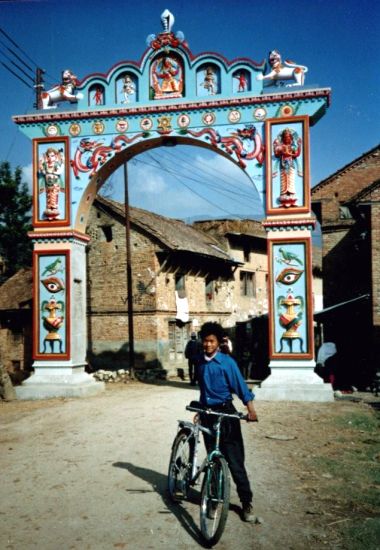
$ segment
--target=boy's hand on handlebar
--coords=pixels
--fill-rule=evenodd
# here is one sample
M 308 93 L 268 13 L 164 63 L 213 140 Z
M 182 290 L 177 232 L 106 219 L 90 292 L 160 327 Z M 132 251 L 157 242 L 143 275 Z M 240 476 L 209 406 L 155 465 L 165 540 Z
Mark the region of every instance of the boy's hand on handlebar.
M 257 422 L 258 420 L 257 414 L 254 408 L 253 403 L 254 402 L 250 401 L 246 404 L 247 408 L 247 422 Z
M 248 411 L 247 416 L 247 422 L 257 422 L 258 420 L 257 413 L 254 411 Z

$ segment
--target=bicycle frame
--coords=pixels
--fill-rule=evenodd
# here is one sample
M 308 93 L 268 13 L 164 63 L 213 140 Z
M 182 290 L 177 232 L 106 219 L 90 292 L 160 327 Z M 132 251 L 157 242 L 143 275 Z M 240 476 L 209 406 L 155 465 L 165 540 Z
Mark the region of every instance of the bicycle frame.
M 241 413 L 229 414 L 187 406 L 186 409 L 193 412 L 213 415 L 218 417 L 213 430 L 210 429 L 202 425 L 199 420 L 195 423 L 184 421 L 179 421 L 179 428 L 187 427 L 190 431 L 189 439 L 194 437 L 194 450 L 192 464 L 191 475 L 189 481 L 190 485 L 195 485 L 200 476 L 210 464 L 215 456 L 222 456 L 220 448 L 221 425 L 224 417 L 230 417 L 242 420 L 243 416 Z M 215 438 L 215 447 L 205 458 L 200 466 L 198 468 L 198 449 L 200 442 L 200 434 L 201 432 L 205 433 Z

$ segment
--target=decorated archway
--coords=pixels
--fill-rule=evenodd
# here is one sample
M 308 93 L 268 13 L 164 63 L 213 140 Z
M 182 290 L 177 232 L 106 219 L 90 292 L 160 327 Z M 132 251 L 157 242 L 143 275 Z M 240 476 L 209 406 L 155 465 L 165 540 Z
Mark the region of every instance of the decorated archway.
M 282 399 L 276 388 L 300 388 L 307 398 L 328 399 L 314 376 L 312 301 L 311 238 L 314 222 L 310 205 L 309 128 L 323 116 L 329 104 L 330 90 L 303 86 L 307 67 L 290 62 L 282 62 L 279 52 L 272 50 L 267 62 L 257 63 L 246 58 L 229 61 L 217 53 L 192 54 L 181 32 L 173 33 L 174 17 L 166 9 L 161 17 L 163 32 L 149 37 L 149 46 L 139 62 L 128 61 L 116 64 L 107 73 L 90 75 L 79 82 L 70 70 L 63 71 L 61 84 L 50 90 L 41 92 L 39 107 L 36 113 L 14 117 L 15 124 L 33 141 L 33 231 L 29 234 L 34 244 L 34 374 L 27 382 L 28 391 L 41 396 L 89 393 L 100 389 L 85 372 L 87 342 L 86 331 L 86 287 L 85 248 L 89 238 L 85 232 L 89 209 L 99 189 L 112 172 L 135 155 L 147 149 L 165 144 L 195 144 L 215 150 L 231 159 L 246 173 L 258 190 L 266 213 L 263 223 L 268 236 L 270 353 L 272 374 L 262 396 L 277 395 Z

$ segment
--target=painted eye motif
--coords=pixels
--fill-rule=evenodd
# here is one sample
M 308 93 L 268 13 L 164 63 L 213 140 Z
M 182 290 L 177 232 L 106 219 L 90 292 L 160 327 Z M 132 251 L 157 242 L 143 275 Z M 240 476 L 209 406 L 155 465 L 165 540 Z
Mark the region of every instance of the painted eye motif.
M 45 279 L 41 280 L 42 283 L 49 292 L 55 293 L 59 292 L 65 288 L 63 281 L 57 277 L 52 276 Z
M 290 285 L 294 283 L 299 280 L 304 271 L 293 267 L 291 268 L 286 268 L 281 271 L 278 275 L 276 279 L 276 283 L 281 283 L 286 285 Z

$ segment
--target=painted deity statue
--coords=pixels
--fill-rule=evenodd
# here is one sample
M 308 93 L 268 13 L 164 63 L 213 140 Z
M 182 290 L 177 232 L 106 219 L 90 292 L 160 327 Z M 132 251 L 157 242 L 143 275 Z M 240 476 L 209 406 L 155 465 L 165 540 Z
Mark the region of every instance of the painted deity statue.
M 247 79 L 245 74 L 243 73 L 245 72 L 241 72 L 234 77 L 235 78 L 238 80 L 238 92 L 245 92 L 247 88 Z
M 136 89 L 132 79 L 129 75 L 126 75 L 123 80 L 122 93 L 124 98 L 122 102 L 123 103 L 125 104 L 130 102 L 129 96 L 133 95 L 135 93 L 135 89 Z
M 182 79 L 182 72 L 181 67 L 178 61 L 168 55 L 164 55 L 155 61 L 152 66 L 152 83 L 155 93 L 155 99 L 161 99 L 167 97 L 182 97 L 183 82 Z
M 207 90 L 210 95 L 215 95 L 216 93 L 216 80 L 215 73 L 212 67 L 207 67 L 207 68 L 204 72 L 204 78 L 203 87 Z
M 93 98 L 95 105 L 102 105 L 103 103 L 103 96 L 102 89 L 101 87 L 97 87 L 94 93 Z
M 39 165 L 38 174 L 40 193 L 45 192 L 46 194 L 46 207 L 43 215 L 49 220 L 54 220 L 58 218 L 60 214 L 58 204 L 59 193 L 64 187 L 62 176 L 64 169 L 63 151 L 49 147 L 39 160 Z
M 280 179 L 280 194 L 279 201 L 282 207 L 288 207 L 295 206 L 297 201 L 295 183 L 295 174 L 297 169 L 298 175 L 302 176 L 302 172 L 298 168 L 297 158 L 300 157 L 302 141 L 295 132 L 292 132 L 289 128 L 285 128 L 273 142 L 273 151 L 276 158 L 279 159 Z M 274 171 L 273 177 L 277 176 L 277 171 Z

